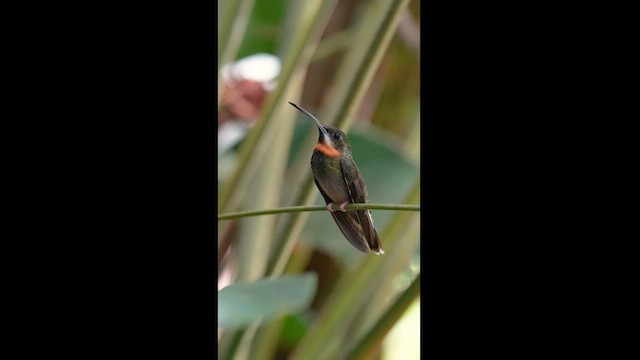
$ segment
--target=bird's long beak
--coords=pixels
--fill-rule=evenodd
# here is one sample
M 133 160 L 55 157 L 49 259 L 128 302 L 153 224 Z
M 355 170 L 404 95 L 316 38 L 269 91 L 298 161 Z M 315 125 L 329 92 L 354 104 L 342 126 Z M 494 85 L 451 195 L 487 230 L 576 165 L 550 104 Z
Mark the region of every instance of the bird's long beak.
M 299 110 L 304 114 L 316 125 L 323 136 L 324 142 L 327 145 L 334 147 L 330 137 L 328 133 L 324 127 L 319 121 L 317 118 L 316 118 L 310 113 L 303 108 L 291 102 L 288 103 L 290 104 Z

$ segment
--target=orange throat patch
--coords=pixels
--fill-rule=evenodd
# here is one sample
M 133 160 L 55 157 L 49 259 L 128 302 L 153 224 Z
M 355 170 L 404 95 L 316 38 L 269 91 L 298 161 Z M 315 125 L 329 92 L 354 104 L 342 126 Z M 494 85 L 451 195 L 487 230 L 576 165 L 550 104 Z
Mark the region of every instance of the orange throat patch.
M 315 149 L 332 158 L 338 157 L 342 154 L 338 150 L 332 147 L 320 142 L 318 142 L 315 148 Z

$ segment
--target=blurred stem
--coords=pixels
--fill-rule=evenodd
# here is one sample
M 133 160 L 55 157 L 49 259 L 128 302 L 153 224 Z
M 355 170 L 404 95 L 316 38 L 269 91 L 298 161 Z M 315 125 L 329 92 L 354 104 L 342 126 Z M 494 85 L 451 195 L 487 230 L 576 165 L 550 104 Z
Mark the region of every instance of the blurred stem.
M 238 163 L 231 176 L 227 179 L 219 197 L 218 211 L 227 211 L 235 207 L 244 194 L 246 185 L 253 174 L 250 170 L 256 166 L 251 166 L 260 162 L 265 154 L 273 133 L 273 123 L 281 120 L 273 116 L 277 106 L 288 105 L 283 97 L 290 83 L 291 78 L 299 67 L 306 68 L 315 46 L 309 44 L 316 44 L 321 32 L 329 18 L 337 0 L 327 0 L 318 5 L 318 1 L 305 2 L 301 9 L 298 18 L 300 22 L 292 44 L 288 49 L 288 53 L 282 55 L 285 60 L 282 71 L 279 77 L 276 89 L 268 96 L 255 127 L 251 130 L 243 141 L 239 150 Z
M 331 36 L 324 39 L 319 43 L 317 50 L 313 56 L 312 61 L 318 61 L 323 59 L 341 50 L 346 48 L 350 45 L 353 34 L 350 29 L 346 29 L 336 33 Z
M 218 343 L 218 358 L 224 359 L 228 353 L 234 353 L 238 347 L 242 336 L 243 331 L 233 330 L 226 330 L 221 338 Z
M 405 146 L 404 148 L 406 152 L 411 158 L 419 161 L 420 155 L 420 130 L 421 126 L 420 119 L 420 111 L 415 115 L 416 121 L 414 121 L 410 131 L 406 135 Z
M 218 17 L 218 66 L 220 67 L 233 60 L 241 44 L 255 1 L 256 0 L 248 0 L 222 1 L 218 0 L 219 6 L 222 5 L 222 9 L 217 9 L 222 12 Z
M 281 229 L 275 239 L 284 239 L 275 244 L 274 248 L 273 257 L 267 272 L 267 276 L 274 277 L 282 274 L 295 245 L 295 242 L 309 216 L 308 212 L 295 212 L 285 218 Z M 304 204 L 310 204 L 315 198 L 316 194 L 312 192 L 315 185 L 311 177 L 303 185 L 295 203 Z
M 260 325 L 261 321 L 258 320 L 254 322 L 241 332 L 240 331 L 238 345 L 234 352 L 233 359 L 238 360 L 250 360 L 251 343 Z
M 338 120 L 333 126 L 337 127 L 346 132 L 349 128 L 352 121 L 354 112 L 369 88 L 373 77 L 392 38 L 395 33 L 402 14 L 410 0 L 377 0 L 366 3 L 365 8 L 361 15 L 346 57 L 336 76 L 337 82 L 331 97 L 328 118 Z
M 255 338 L 251 351 L 251 360 L 267 360 L 274 359 L 274 355 L 277 349 L 278 342 L 285 324 L 285 317 L 281 317 L 265 324 L 261 327 Z
M 254 4 L 256 0 L 240 0 L 220 1 L 218 3 L 220 15 L 218 17 L 219 22 L 218 25 L 218 104 L 220 103 L 220 99 L 222 87 L 222 82 L 220 76 L 220 68 L 234 60 L 241 45 Z
M 258 169 L 257 175 L 249 185 L 247 191 L 248 195 L 245 201 L 245 207 L 270 208 L 278 206 L 279 196 L 282 186 L 281 180 L 285 173 L 286 163 L 294 125 L 293 121 L 281 121 L 276 124 L 276 137 L 280 141 L 271 141 L 268 150 L 269 156 L 257 165 Z M 240 235 L 240 240 L 237 245 L 237 254 L 239 261 L 237 281 L 254 281 L 260 279 L 266 270 L 268 258 L 265 254 L 269 254 L 273 243 L 272 238 L 274 234 L 276 218 L 272 217 L 245 217 L 242 221 L 242 231 Z M 294 76 L 292 90 L 302 85 L 302 77 Z M 278 116 L 285 119 L 292 118 L 291 114 L 278 112 Z
M 240 212 L 221 214 L 218 215 L 218 221 L 223 220 L 228 220 L 246 217 L 264 215 L 310 211 L 325 211 L 327 210 L 326 206 L 317 205 L 315 206 L 296 206 L 271 209 L 246 211 Z M 420 205 L 390 204 L 363 203 L 361 204 L 350 204 L 346 206 L 347 211 L 356 210 L 363 210 L 367 209 L 372 210 L 388 210 L 411 211 L 420 211 Z M 335 211 L 339 211 L 340 204 L 333 204 L 332 209 Z
M 410 285 L 387 311 L 362 338 L 358 341 L 353 349 L 345 358 L 345 360 L 355 360 L 364 359 L 373 348 L 382 341 L 385 336 L 402 316 L 411 304 L 420 294 L 420 273 L 417 277 Z

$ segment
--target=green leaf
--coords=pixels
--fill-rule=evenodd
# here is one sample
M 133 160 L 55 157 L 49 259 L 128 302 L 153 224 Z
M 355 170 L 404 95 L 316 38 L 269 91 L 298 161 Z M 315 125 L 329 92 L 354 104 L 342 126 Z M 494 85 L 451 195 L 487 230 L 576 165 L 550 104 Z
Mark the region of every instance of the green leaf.
M 218 326 L 225 328 L 237 328 L 248 325 L 254 321 L 261 319 L 269 319 L 281 315 L 294 313 L 307 308 L 313 299 L 317 286 L 317 275 L 313 273 L 306 273 L 301 275 L 285 276 L 275 279 L 260 280 L 252 283 L 237 283 L 224 288 L 218 292 Z

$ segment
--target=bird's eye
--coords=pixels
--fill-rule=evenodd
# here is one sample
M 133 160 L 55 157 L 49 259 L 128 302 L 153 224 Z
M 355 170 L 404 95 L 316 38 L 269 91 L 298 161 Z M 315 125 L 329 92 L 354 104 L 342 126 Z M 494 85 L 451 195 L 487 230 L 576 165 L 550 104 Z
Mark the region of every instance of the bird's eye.
M 333 134 L 334 139 L 339 139 L 341 138 L 341 134 L 337 132 Z

